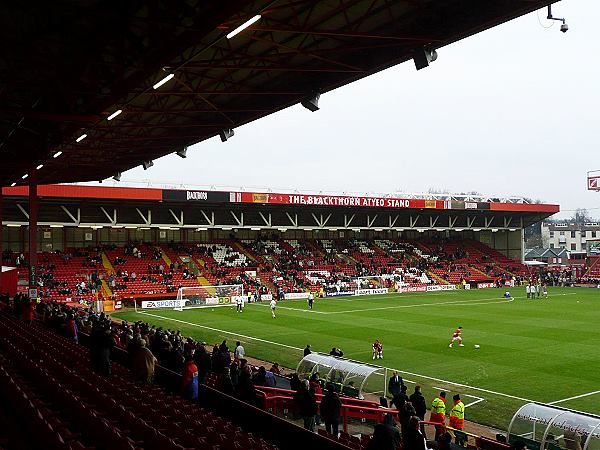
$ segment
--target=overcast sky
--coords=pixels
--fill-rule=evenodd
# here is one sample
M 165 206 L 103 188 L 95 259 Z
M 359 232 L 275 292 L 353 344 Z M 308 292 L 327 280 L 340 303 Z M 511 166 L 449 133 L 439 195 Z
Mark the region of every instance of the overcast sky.
M 425 192 L 431 188 L 454 192 L 473 191 L 495 195 L 518 195 L 561 205 L 561 209 L 588 208 L 594 217 L 600 217 L 600 195 L 586 191 L 586 171 L 600 168 L 600 150 L 598 143 L 600 92 L 600 0 L 565 0 L 553 6 L 554 16 L 565 17 L 570 28 L 566 34 L 559 32 L 560 22 L 549 28 L 545 9 L 438 50 L 438 60 L 428 68 L 417 72 L 411 61 L 321 96 L 319 112 L 311 113 L 298 105 L 235 130 L 235 137 L 224 144 L 217 138 L 190 147 L 186 161 L 173 155 L 161 158 L 150 170 L 134 169 L 123 174 L 123 180 L 150 180 L 156 184 L 173 182 L 220 187 L 290 189 L 349 192 Z M 572 213 L 566 210 L 561 216 L 568 217 Z

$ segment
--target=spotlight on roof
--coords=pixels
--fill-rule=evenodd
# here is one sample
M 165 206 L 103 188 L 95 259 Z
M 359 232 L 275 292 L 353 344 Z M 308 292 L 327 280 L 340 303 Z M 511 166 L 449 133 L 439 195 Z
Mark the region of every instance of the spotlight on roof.
M 143 169 L 146 170 L 153 166 L 154 164 L 152 160 L 147 160 L 149 161 L 143 161 L 142 164 Z
M 122 173 L 120 172 L 118 172 L 112 177 L 115 181 L 120 182 L 121 180 Z
M 187 147 L 183 147 L 182 149 L 176 152 L 176 155 L 182 158 L 186 158 L 187 157 L 186 152 L 187 154 Z
M 319 103 L 320 93 L 312 93 L 307 97 L 301 101 L 302 106 L 312 112 L 319 110 L 318 101 Z
M 16 186 L 16 182 L 13 182 L 13 184 L 12 182 L 10 186 L 12 187 Z
M 230 128 L 226 129 L 224 129 L 220 131 L 219 135 L 222 142 L 224 142 L 234 136 L 234 130 Z
M 419 48 L 414 50 L 413 54 L 413 58 L 416 69 L 420 70 L 429 66 L 429 64 L 437 59 L 437 54 L 436 50 L 430 50 L 423 48 Z

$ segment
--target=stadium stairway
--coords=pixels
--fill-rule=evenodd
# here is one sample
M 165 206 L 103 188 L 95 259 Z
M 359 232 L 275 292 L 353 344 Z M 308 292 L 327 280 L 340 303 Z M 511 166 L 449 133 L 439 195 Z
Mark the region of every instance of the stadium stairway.
M 102 284 L 102 297 L 106 299 L 110 299 L 113 297 L 113 293 L 111 289 L 105 279 L 103 279 L 101 280 Z
M 210 281 L 206 278 L 202 276 L 198 276 L 197 279 L 198 283 L 202 286 L 209 286 L 211 285 Z M 216 291 L 214 288 L 209 288 L 211 289 L 207 289 L 208 294 L 213 295 L 215 295 Z
M 441 285 L 445 285 L 450 284 L 450 283 L 441 277 L 437 275 L 431 271 L 426 271 L 427 275 L 433 279 L 436 280 L 437 283 Z
M 114 274 L 116 272 L 108 256 L 105 252 L 102 252 L 101 257 L 102 255 L 102 263 L 104 267 L 107 274 L 107 275 Z
M 261 261 L 246 248 L 240 243 L 236 241 L 232 241 L 228 243 L 234 251 L 236 251 L 246 256 L 246 258 L 252 262 L 257 264 L 262 262 L 264 261 Z
M 162 248 L 158 247 L 158 248 L 161 252 L 161 255 L 163 260 L 166 264 L 166 267 L 170 267 L 172 262 L 172 261 L 170 258 Z

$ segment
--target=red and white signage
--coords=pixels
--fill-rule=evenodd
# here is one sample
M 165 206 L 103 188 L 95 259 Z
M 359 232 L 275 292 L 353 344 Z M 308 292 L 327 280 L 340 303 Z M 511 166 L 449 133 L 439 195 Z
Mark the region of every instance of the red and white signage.
M 346 207 L 391 208 L 401 209 L 416 208 L 445 209 L 450 209 L 450 202 L 443 200 L 410 199 L 373 197 L 345 196 L 303 194 L 288 194 L 266 193 L 238 192 L 231 196 L 236 202 L 245 203 L 275 204 L 296 205 L 323 206 Z
M 477 286 L 478 289 L 489 288 L 495 288 L 496 286 L 496 284 L 494 283 L 478 283 Z
M 399 292 L 402 293 L 422 292 L 427 292 L 427 286 L 404 286 L 402 287 L 401 287 Z
M 589 176 L 588 179 L 588 190 L 600 190 L 600 176 Z

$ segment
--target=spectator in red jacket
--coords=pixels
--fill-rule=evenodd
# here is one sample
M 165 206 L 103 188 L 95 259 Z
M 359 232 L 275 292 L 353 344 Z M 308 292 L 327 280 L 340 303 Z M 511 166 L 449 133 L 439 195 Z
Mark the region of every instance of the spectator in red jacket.
M 34 306 L 35 308 L 34 302 L 36 302 L 32 299 L 29 299 L 24 305 L 23 309 L 23 313 L 22 317 L 24 322 L 28 324 L 31 324 L 33 320 L 34 314 Z
M 68 337 L 76 343 L 78 343 L 78 328 L 74 318 L 73 314 L 69 314 L 67 318 L 66 328 L 67 330 Z
M 198 396 L 198 369 L 194 362 L 193 358 L 188 355 L 183 369 L 182 376 L 182 393 L 184 397 L 189 400 L 197 400 Z

